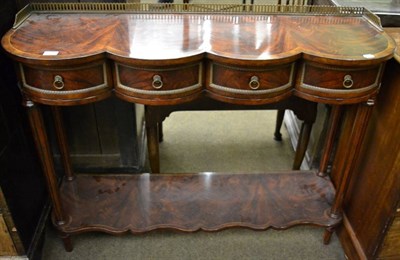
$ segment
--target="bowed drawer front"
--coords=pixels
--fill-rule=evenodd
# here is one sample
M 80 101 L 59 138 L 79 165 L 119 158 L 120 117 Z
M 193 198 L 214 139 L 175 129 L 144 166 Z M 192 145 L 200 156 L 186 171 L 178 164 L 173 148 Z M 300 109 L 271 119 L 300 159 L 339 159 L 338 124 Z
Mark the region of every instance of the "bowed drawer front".
M 80 67 L 64 68 L 31 67 L 24 65 L 20 65 L 21 80 L 23 93 L 33 100 L 50 105 L 58 104 L 59 105 L 66 105 L 79 103 L 82 104 L 105 98 L 111 94 L 112 86 L 106 63 L 103 63 Z
M 315 64 L 311 63 L 303 63 L 300 74 L 300 82 L 298 85 L 297 90 L 303 93 L 315 96 L 328 100 L 337 100 L 338 102 L 349 103 L 359 102 L 368 98 L 379 89 L 381 74 L 383 70 L 383 65 L 381 65 L 370 67 L 363 67 L 359 68 L 355 67 L 349 68 Z
M 209 80 L 208 91 L 218 96 L 225 101 L 225 99 L 242 99 L 244 104 L 247 101 L 251 101 L 258 100 L 259 103 L 268 103 L 282 99 L 291 93 L 294 83 L 295 67 L 295 63 L 293 63 L 277 66 L 243 67 L 237 67 L 225 65 L 217 63 L 211 63 L 209 70 Z
M 115 63 L 115 74 L 116 82 L 115 89 L 117 94 L 121 97 L 129 101 L 135 101 L 141 103 L 150 105 L 156 102 L 161 102 L 165 104 L 173 103 L 178 99 L 186 97 L 201 92 L 202 84 L 202 63 L 189 64 L 177 67 L 171 67 L 141 68 Z

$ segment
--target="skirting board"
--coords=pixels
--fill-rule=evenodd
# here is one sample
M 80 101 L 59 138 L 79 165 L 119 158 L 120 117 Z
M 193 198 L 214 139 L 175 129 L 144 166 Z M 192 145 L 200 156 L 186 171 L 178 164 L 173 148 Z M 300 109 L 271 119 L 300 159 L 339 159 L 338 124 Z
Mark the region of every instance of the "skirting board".
M 343 219 L 343 223 L 339 228 L 337 231 L 337 234 L 346 256 L 346 259 L 355 260 L 364 260 L 368 259 L 355 233 L 353 228 L 346 215 L 347 214 L 344 214 Z

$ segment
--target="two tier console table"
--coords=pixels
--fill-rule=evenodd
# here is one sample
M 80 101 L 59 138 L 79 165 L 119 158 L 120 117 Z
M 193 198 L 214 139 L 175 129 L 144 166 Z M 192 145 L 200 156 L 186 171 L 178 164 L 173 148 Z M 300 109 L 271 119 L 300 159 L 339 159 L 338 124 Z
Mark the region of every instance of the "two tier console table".
M 382 29 L 378 18 L 363 8 L 307 6 L 230 5 L 158 4 L 36 3 L 29 5 L 17 15 L 15 25 L 2 39 L 2 46 L 15 61 L 22 94 L 53 205 L 52 220 L 63 239 L 66 250 L 73 250 L 70 235 L 90 231 L 99 231 L 115 234 L 127 232 L 140 233 L 158 229 L 169 229 L 191 232 L 199 230 L 214 231 L 230 227 L 245 227 L 261 230 L 269 228 L 284 229 L 301 223 L 325 227 L 324 243 L 328 243 L 333 230 L 342 220 L 342 203 L 354 166 L 353 167 L 380 84 L 386 61 L 393 56 L 394 42 Z M 129 102 L 154 106 L 174 105 L 198 101 L 205 97 L 227 103 L 250 106 L 289 102 L 298 99 L 332 105 L 332 111 L 319 170 L 310 171 L 294 170 L 285 172 L 232 174 L 228 173 L 134 174 L 75 174 L 72 169 L 60 111 L 60 107 L 86 104 L 107 98 L 112 95 Z M 43 104 L 51 107 L 66 175 L 59 187 L 55 174 L 54 164 L 40 108 Z M 349 137 L 348 150 L 334 156 L 335 166 L 331 173 L 339 182 L 333 185 L 327 172 L 327 166 L 333 150 L 335 137 L 340 143 L 343 134 Z M 353 123 L 341 127 L 340 118 L 349 109 L 357 111 Z M 151 125 L 147 130 L 149 136 L 154 136 L 156 129 Z

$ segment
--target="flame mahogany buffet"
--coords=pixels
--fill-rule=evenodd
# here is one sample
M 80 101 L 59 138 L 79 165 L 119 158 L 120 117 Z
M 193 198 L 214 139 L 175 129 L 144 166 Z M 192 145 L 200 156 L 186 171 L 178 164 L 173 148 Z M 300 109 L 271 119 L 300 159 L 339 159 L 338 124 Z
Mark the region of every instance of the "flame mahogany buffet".
M 379 89 L 385 62 L 393 56 L 394 42 L 382 29 L 378 19 L 363 8 L 292 6 L 213 5 L 213 11 L 199 5 L 93 4 L 30 4 L 17 16 L 15 26 L 2 38 L 2 46 L 15 61 L 22 93 L 53 205 L 53 221 L 60 233 L 67 251 L 73 250 L 70 235 L 88 231 L 99 231 L 115 234 L 127 232 L 140 233 L 162 228 L 191 232 L 199 230 L 214 231 L 230 227 L 245 227 L 261 230 L 269 228 L 283 229 L 300 224 L 310 224 L 326 228 L 323 242 L 328 243 L 333 230 L 342 220 L 342 202 L 374 102 Z M 72 170 L 59 106 L 73 106 L 86 104 L 104 99 L 114 94 L 125 101 L 154 106 L 183 104 L 205 97 L 227 103 L 250 106 L 278 103 L 295 98 L 332 105 L 332 111 L 324 150 L 319 169 L 310 171 L 291 171 L 260 174 L 200 173 L 170 174 L 117 174 L 99 175 L 75 174 Z M 50 105 L 55 119 L 59 145 L 65 168 L 65 177 L 60 187 L 57 183 L 52 156 L 39 105 Z M 349 137 L 348 150 L 334 157 L 338 166 L 330 172 L 339 181 L 334 188 L 327 173 L 328 160 L 331 154 L 335 136 L 344 134 Z M 349 107 L 357 111 L 354 121 L 340 130 L 340 117 Z M 151 127 L 147 129 L 149 136 L 154 136 L 156 129 Z

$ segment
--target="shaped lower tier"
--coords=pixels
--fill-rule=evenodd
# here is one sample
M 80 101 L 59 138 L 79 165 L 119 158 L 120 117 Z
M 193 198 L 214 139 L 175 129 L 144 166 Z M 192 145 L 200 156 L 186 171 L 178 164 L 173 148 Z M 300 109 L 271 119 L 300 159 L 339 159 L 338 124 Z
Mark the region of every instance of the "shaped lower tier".
M 342 219 L 334 219 L 329 216 L 330 207 L 335 195 L 335 191 L 329 179 L 316 176 L 316 172 L 308 171 L 294 171 L 290 172 L 261 174 L 237 174 L 215 173 L 175 174 L 86 175 L 80 174 L 72 181 L 65 180 L 62 184 L 60 190 L 64 212 L 67 217 L 64 225 L 58 226 L 61 231 L 68 233 L 77 233 L 87 231 L 101 231 L 114 234 L 126 232 L 139 233 L 150 231 L 156 229 L 171 229 L 190 232 L 199 230 L 214 231 L 230 227 L 244 227 L 260 230 L 269 228 L 284 229 L 294 225 L 303 224 L 310 224 L 326 227 L 332 227 L 340 223 Z

